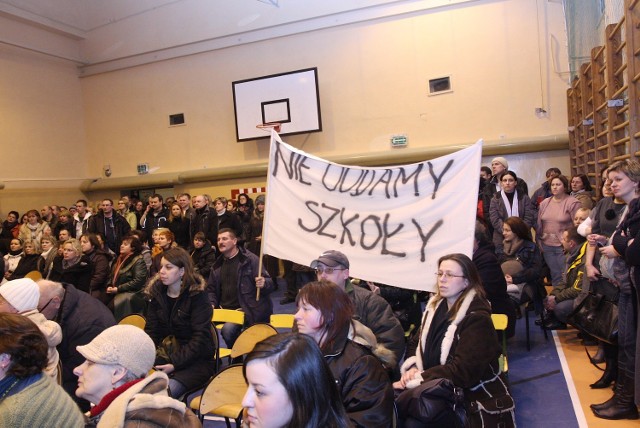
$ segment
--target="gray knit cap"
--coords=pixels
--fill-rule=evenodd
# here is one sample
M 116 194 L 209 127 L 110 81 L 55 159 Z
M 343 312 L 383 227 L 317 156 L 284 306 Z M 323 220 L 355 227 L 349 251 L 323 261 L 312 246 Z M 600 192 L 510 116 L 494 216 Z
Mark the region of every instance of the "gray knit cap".
M 127 369 L 137 376 L 142 377 L 146 375 L 153 366 L 155 359 L 155 346 L 151 338 L 141 328 L 130 325 L 115 325 L 105 330 L 93 339 L 89 344 L 82 346 L 77 346 L 76 349 L 88 360 L 96 363 L 108 365 L 120 365 Z

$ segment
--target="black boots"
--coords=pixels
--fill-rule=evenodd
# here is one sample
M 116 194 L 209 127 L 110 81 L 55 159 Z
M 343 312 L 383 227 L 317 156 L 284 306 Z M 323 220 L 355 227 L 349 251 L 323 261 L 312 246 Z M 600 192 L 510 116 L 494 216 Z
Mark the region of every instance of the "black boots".
M 616 378 L 617 374 L 617 358 L 605 358 L 606 367 L 601 378 L 594 383 L 589 385 L 593 389 L 601 389 L 609 387 Z
M 638 410 L 634 402 L 634 377 L 625 372 L 620 372 L 614 390 L 614 396 L 602 404 L 595 404 L 590 406 L 595 416 L 600 418 L 612 420 L 631 419 L 635 420 L 639 418 Z

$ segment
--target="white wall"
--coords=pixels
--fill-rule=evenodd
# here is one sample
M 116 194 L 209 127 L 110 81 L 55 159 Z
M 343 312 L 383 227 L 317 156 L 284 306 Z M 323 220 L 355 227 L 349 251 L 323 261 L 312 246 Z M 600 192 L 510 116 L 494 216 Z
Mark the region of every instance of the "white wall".
M 289 36 L 83 78 L 82 85 L 86 118 L 90 174 L 100 174 L 104 162 L 112 165 L 114 177 L 134 176 L 136 163 L 148 162 L 161 173 L 250 163 L 267 159 L 267 140 L 236 143 L 231 88 L 231 81 L 314 66 L 318 66 L 323 126 L 323 133 L 288 137 L 288 142 L 312 154 L 333 156 L 389 150 L 388 138 L 394 133 L 407 133 L 412 148 L 454 145 L 473 142 L 480 137 L 495 141 L 566 134 L 566 84 L 561 75 L 554 74 L 546 52 L 546 34 L 538 40 L 538 28 L 563 35 L 560 4 L 542 2 L 541 15 L 555 15 L 539 25 L 534 18 L 538 13 L 536 2 L 512 1 L 476 2 L 438 12 L 408 15 L 402 18 L 356 24 Z M 429 97 L 427 93 L 427 79 L 451 74 L 453 82 L 453 93 Z M 168 114 L 185 113 L 187 126 L 168 128 Z M 544 107 L 549 117 L 539 119 L 533 112 L 536 107 Z

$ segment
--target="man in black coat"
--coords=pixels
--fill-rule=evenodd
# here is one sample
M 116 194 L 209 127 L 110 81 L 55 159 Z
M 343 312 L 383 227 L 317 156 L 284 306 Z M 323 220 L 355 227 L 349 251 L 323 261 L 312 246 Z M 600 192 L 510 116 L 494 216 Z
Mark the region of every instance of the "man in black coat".
M 101 234 L 104 238 L 105 246 L 109 248 L 114 254 L 119 254 L 120 250 L 120 246 L 122 239 L 131 229 L 131 227 L 126 219 L 121 215 L 114 211 L 113 202 L 111 199 L 104 199 L 101 204 L 101 209 L 99 213 L 89 218 L 89 223 L 87 231 L 91 233 Z
M 78 404 L 83 411 L 89 410 L 89 404 L 86 400 L 76 397 L 75 392 L 77 388 L 78 377 L 73 374 L 73 369 L 83 363 L 85 358 L 76 350 L 76 346 L 88 344 L 94 338 L 105 329 L 116 324 L 112 313 L 103 303 L 86 293 L 78 290 L 73 285 L 44 280 L 38 282 L 40 293 L 38 309 L 47 319 L 57 322 L 62 328 L 63 340 L 57 347 L 62 367 L 62 385 L 65 390 Z
M 169 212 L 163 204 L 163 195 L 155 194 L 148 198 L 148 205 L 143 214 L 140 220 L 140 228 L 145 232 L 149 246 L 153 247 L 154 243 L 152 239 L 153 230 L 160 228 L 168 227 L 168 222 Z

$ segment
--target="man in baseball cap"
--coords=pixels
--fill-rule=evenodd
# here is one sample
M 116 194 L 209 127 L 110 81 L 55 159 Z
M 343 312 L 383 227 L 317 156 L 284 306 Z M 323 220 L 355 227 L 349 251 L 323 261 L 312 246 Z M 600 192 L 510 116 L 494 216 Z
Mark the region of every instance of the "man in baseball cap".
M 310 263 L 310 267 L 316 271 L 317 279 L 331 281 L 339 286 L 343 286 L 353 303 L 358 320 L 373 331 L 378 342 L 393 352 L 396 357 L 396 362 L 400 361 L 403 355 L 405 346 L 404 337 L 404 331 L 399 321 L 395 316 L 388 302 L 378 295 L 369 290 L 353 284 L 349 278 L 349 260 L 345 254 L 336 250 L 327 250 Z

